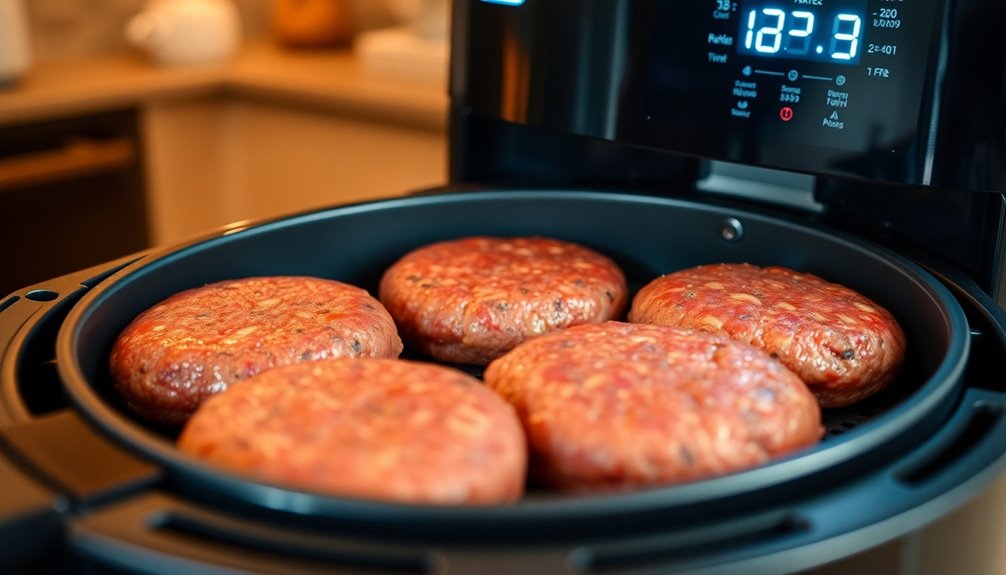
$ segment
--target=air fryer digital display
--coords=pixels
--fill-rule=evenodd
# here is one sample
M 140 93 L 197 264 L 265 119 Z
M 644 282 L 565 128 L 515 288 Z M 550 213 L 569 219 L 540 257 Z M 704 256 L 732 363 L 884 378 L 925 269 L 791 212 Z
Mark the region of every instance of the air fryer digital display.
M 937 53 L 935 21 L 939 0 L 707 0 L 685 3 L 656 1 L 647 63 L 643 126 L 637 133 L 650 144 L 726 159 L 800 169 L 833 171 L 882 176 L 885 166 L 863 166 L 887 162 L 897 164 L 897 172 L 904 174 L 907 162 L 917 162 L 924 154 L 927 101 L 932 91 L 928 82 Z
M 843 64 L 857 64 L 862 50 L 862 40 L 866 18 L 866 0 L 826 4 L 822 0 L 802 2 L 787 6 L 775 0 L 753 0 L 738 2 L 735 10 L 732 0 L 724 0 L 717 5 L 729 12 L 737 10 L 740 23 L 736 46 L 738 53 L 764 57 L 812 60 Z M 897 17 L 898 8 L 889 8 L 887 12 Z

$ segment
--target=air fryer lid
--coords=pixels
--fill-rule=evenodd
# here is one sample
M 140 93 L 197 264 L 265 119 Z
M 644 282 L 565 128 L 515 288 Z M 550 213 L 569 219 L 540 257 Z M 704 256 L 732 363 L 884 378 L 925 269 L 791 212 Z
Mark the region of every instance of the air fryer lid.
M 684 524 L 712 513 L 756 509 L 795 494 L 829 489 L 859 472 L 882 466 L 907 446 L 920 443 L 942 424 L 959 395 L 968 348 L 967 323 L 961 308 L 941 284 L 915 264 L 881 248 L 829 232 L 754 213 L 666 198 L 574 191 L 495 191 L 418 196 L 335 208 L 235 229 L 157 253 L 130 265 L 93 290 L 72 311 L 58 336 L 57 351 L 59 370 L 71 398 L 101 431 L 137 453 L 163 466 L 173 486 L 194 497 L 318 521 L 365 523 L 402 530 L 437 523 L 446 529 L 478 526 L 487 533 L 516 528 L 529 535 L 560 523 L 571 531 L 607 528 L 640 513 L 673 510 L 661 519 L 662 525 Z M 391 504 L 318 495 L 260 483 L 206 465 L 175 450 L 172 434 L 150 427 L 129 414 L 110 384 L 107 362 L 114 339 L 136 315 L 174 293 L 214 281 L 258 275 L 296 274 L 331 278 L 362 286 L 374 293 L 382 271 L 407 251 L 436 240 L 473 235 L 543 235 L 582 243 L 610 256 L 623 267 L 633 290 L 663 273 L 705 263 L 738 262 L 792 267 L 857 289 L 890 310 L 904 327 L 909 345 L 903 373 L 886 391 L 860 404 L 825 413 L 830 432 L 821 445 L 755 469 L 695 483 L 625 492 L 583 495 L 532 492 L 517 505 L 486 508 L 435 507 Z

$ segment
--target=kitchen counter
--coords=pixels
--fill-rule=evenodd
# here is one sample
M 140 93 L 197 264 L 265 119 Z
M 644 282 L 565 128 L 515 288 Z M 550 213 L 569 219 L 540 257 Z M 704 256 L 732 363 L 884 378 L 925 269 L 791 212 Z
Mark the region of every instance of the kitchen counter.
M 444 77 L 386 68 L 349 49 L 293 51 L 266 41 L 247 44 L 225 65 L 190 67 L 159 67 L 137 52 L 126 52 L 107 57 L 36 65 L 16 86 L 0 91 L 0 129 L 34 130 L 39 126 L 72 124 L 108 111 L 136 110 L 138 146 L 140 150 L 151 242 L 156 245 L 180 241 L 236 221 L 269 217 L 339 203 L 362 201 L 442 185 L 446 180 L 446 130 L 449 101 Z
M 286 50 L 267 42 L 247 44 L 232 61 L 224 65 L 177 68 L 157 67 L 138 54 L 126 53 L 93 60 L 39 64 L 16 86 L 0 91 L 0 126 L 21 122 L 56 118 L 179 97 L 225 93 L 364 117 L 438 131 L 445 130 L 448 101 L 446 87 L 442 82 L 416 78 L 402 80 L 371 72 L 355 56 L 351 50 L 298 51 Z

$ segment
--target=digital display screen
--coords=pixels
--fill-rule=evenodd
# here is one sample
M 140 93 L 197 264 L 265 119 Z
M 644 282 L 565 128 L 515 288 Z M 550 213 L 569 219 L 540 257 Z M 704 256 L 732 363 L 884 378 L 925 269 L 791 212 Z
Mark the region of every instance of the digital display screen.
M 736 44 L 738 53 L 764 57 L 819 61 L 841 64 L 857 64 L 864 47 L 864 34 L 867 28 L 866 0 L 857 0 L 838 3 L 821 0 L 809 0 L 788 5 L 783 4 L 776 0 L 748 0 L 739 3 L 738 18 L 740 26 Z
M 687 151 L 695 155 L 756 165 L 878 177 L 879 171 L 903 171 L 918 165 L 926 141 L 920 139 L 920 127 L 926 119 L 927 80 L 934 51 L 934 24 L 944 0 L 714 0 L 699 2 L 673 2 L 654 0 L 644 81 L 640 96 L 643 112 L 637 121 L 622 130 L 644 145 Z

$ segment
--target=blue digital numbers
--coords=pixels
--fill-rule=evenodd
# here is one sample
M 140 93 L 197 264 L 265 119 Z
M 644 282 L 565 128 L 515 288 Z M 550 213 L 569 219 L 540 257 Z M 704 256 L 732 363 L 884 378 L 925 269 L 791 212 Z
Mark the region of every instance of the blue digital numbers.
M 839 60 L 852 60 L 857 59 L 860 33 L 862 29 L 862 18 L 856 15 L 841 13 L 835 16 L 830 46 L 830 57 Z
M 810 2 L 796 9 L 781 7 L 776 1 L 753 0 L 741 3 L 739 11 L 741 26 L 737 51 L 741 53 L 761 56 L 822 61 L 847 64 L 858 63 L 862 37 L 865 0 L 856 0 L 830 3 L 827 8 Z
M 797 10 L 790 13 L 792 22 L 787 35 L 787 53 L 794 56 L 805 55 L 809 53 L 811 41 L 815 23 L 815 17 L 812 12 L 801 10 Z

